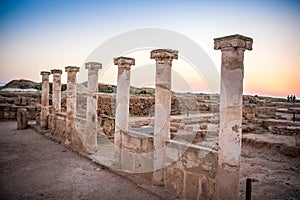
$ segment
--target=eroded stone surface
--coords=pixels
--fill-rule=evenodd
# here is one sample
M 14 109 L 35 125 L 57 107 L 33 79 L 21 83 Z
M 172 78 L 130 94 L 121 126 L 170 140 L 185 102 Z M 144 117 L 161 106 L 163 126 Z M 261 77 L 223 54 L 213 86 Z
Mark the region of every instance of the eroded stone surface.
M 84 146 L 85 146 L 88 152 L 95 152 L 97 149 L 97 131 L 98 133 L 97 124 L 98 126 L 97 117 L 97 113 L 98 91 L 98 70 L 102 68 L 102 64 L 94 62 L 88 62 L 90 63 L 86 63 L 86 69 L 88 69 L 88 84 L 86 114 L 86 122 L 85 133 L 83 139 Z
M 130 71 L 131 65 L 132 65 L 136 64 L 133 58 L 123 57 L 117 57 L 119 58 L 114 58 L 114 64 L 119 66 L 118 67 L 117 89 L 116 100 L 116 107 L 115 128 L 114 142 L 116 149 L 116 159 L 118 160 L 120 159 L 120 155 L 119 148 L 121 148 L 122 144 L 122 139 L 120 131 L 124 130 L 125 132 L 128 128 L 129 116 L 129 110 L 130 88 Z
M 52 89 L 53 87 L 52 96 L 52 129 L 54 133 L 56 129 L 56 113 L 61 112 L 61 78 L 62 70 L 57 69 L 53 69 L 52 71 L 51 69 L 51 74 L 53 74 L 53 84 Z
M 17 129 L 20 130 L 27 129 L 28 127 L 28 113 L 26 108 L 19 108 L 17 112 Z
M 47 118 L 49 114 L 49 78 L 50 72 L 44 71 L 43 70 L 40 74 L 42 75 L 42 88 L 41 105 L 40 123 L 41 128 L 47 128 Z
M 154 155 L 154 167 L 156 170 L 154 173 L 153 180 L 154 184 L 159 185 L 164 185 L 164 173 L 162 169 L 164 167 L 165 159 L 165 153 L 163 149 L 165 146 L 165 142 L 170 139 L 170 122 L 171 100 L 171 75 L 172 59 L 178 59 L 178 51 L 166 49 L 158 49 L 151 51 L 151 59 L 156 59 L 156 79 L 155 102 L 154 141 L 154 146 L 155 150 Z
M 66 114 L 67 120 L 66 118 L 67 123 L 66 124 L 68 128 L 67 131 L 66 141 L 67 143 L 72 142 L 75 146 L 75 143 L 78 143 L 77 134 L 74 121 L 74 118 L 76 114 L 76 75 L 78 71 L 79 73 L 79 67 L 71 66 L 65 67 L 65 69 L 67 73 L 67 110 Z
M 219 153 L 218 160 L 218 199 L 239 199 L 239 173 L 242 135 L 242 104 L 244 68 L 244 50 L 252 50 L 253 39 L 239 35 L 229 36 L 214 39 L 215 43 L 214 50 L 222 50 L 221 79 L 220 113 Z

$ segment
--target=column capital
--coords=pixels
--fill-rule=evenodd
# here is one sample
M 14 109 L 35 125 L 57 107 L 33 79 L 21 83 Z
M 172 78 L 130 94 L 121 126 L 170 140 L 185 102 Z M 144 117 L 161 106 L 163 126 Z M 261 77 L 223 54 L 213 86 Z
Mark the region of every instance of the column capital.
M 51 69 L 51 74 L 62 74 L 62 70 L 58 69 L 53 69 L 52 71 Z
M 253 39 L 249 37 L 246 37 L 238 34 L 234 34 L 236 35 L 233 35 L 217 38 L 214 39 L 214 49 L 217 50 L 228 50 L 232 49 L 241 48 L 249 50 L 252 50 Z
M 50 72 L 48 71 L 42 71 L 41 70 L 40 75 L 50 75 Z
M 97 62 L 89 62 L 85 63 L 85 68 L 89 70 L 97 70 L 102 69 L 102 64 Z
M 157 50 L 152 50 L 151 53 L 151 57 L 149 58 L 154 59 L 159 59 L 168 58 L 172 60 L 173 59 L 178 59 L 178 52 L 177 50 L 167 49 L 155 49 Z
M 123 56 L 115 58 L 114 59 L 114 64 L 120 66 L 118 67 L 126 65 L 132 66 L 130 65 L 135 65 L 135 60 L 134 58 L 126 57 L 121 57 Z
M 79 72 L 79 67 L 73 66 L 69 66 L 65 67 L 65 72 Z

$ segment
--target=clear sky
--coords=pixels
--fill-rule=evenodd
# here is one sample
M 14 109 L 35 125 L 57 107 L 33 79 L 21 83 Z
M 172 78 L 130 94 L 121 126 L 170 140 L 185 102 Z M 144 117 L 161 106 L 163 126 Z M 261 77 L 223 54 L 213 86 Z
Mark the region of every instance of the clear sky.
M 189 37 L 204 49 L 219 69 L 221 58 L 221 52 L 213 50 L 213 38 L 224 36 L 237 33 L 254 38 L 253 51 L 245 51 L 245 71 L 244 88 L 245 94 L 260 94 L 276 96 L 286 96 L 290 94 L 300 95 L 300 1 L 261 0 L 243 1 L 199 1 L 188 0 L 184 1 L 172 0 L 131 1 L 55 0 L 0 0 L 0 82 L 4 83 L 14 79 L 23 78 L 41 82 L 40 71 L 56 68 L 62 69 L 66 66 L 71 65 L 82 66 L 89 54 L 102 43 L 114 36 L 127 31 L 144 28 L 160 28 L 175 31 Z M 192 76 L 193 72 L 187 70 L 185 75 L 194 91 L 202 91 L 201 81 Z M 115 83 L 116 72 L 112 69 L 103 77 L 103 81 Z M 67 74 L 63 73 L 63 83 L 66 79 Z

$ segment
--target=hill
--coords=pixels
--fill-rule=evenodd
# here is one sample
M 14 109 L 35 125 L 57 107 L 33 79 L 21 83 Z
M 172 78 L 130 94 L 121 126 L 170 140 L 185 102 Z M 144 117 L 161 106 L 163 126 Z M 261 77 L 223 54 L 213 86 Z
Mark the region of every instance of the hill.
M 19 79 L 21 80 L 13 80 L 8 83 L 1 88 L 12 88 L 29 89 L 29 88 L 38 89 L 39 91 L 40 87 L 40 83 L 37 83 L 29 80 L 23 79 Z

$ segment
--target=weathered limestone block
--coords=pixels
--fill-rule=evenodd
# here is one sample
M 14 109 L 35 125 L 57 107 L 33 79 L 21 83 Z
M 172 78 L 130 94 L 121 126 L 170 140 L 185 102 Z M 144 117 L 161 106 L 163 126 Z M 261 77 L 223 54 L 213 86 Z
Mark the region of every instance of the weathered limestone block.
M 217 198 L 216 195 L 216 184 L 215 180 L 206 177 L 202 177 L 200 178 L 199 191 L 199 200 L 206 199 L 213 200 Z
M 225 37 L 214 39 L 214 50 L 222 50 L 221 79 L 220 112 L 219 156 L 218 167 L 218 199 L 239 199 L 239 176 L 240 160 L 242 136 L 242 104 L 243 96 L 244 58 L 244 50 L 252 50 L 253 39 L 239 35 L 233 35 Z
M 143 178 L 144 179 L 151 181 L 153 176 L 153 158 L 152 154 L 133 154 L 133 172 L 134 174 L 139 176 Z
M 17 112 L 17 129 L 20 130 L 27 129 L 28 127 L 28 113 L 26 108 L 19 108 Z
M 21 105 L 21 97 L 15 97 L 14 100 L 14 104 L 17 105 Z
M 135 153 L 145 153 L 152 152 L 153 150 L 153 136 L 136 132 L 131 131 L 127 130 L 128 131 L 121 131 L 122 137 L 122 146 L 128 150 L 129 151 Z
M 28 102 L 26 97 L 21 97 L 21 106 L 25 106 L 29 103 Z
M 153 136 L 150 136 L 142 138 L 141 152 L 153 152 L 154 148 L 153 140 Z
M 102 130 L 106 136 L 110 139 L 114 138 L 115 128 L 115 119 L 111 117 L 105 116 L 100 116 L 98 120 L 98 124 L 99 122 L 101 129 L 102 127 Z
M 14 100 L 14 104 L 20 106 L 24 106 L 28 105 L 28 101 L 26 97 L 22 96 L 17 96 L 19 97 L 15 97 Z
M 52 130 L 53 126 L 53 118 L 51 117 L 53 117 L 51 114 L 47 116 L 47 128 L 50 130 Z
M 122 171 L 128 172 L 131 173 L 133 172 L 133 154 L 130 152 L 126 150 L 124 150 L 120 153 L 122 153 L 122 161 L 121 159 L 122 165 Z
M 198 195 L 199 181 L 199 176 L 196 174 L 185 172 L 185 176 L 184 181 L 185 182 L 184 187 L 184 199 L 199 199 Z
M 183 194 L 184 186 L 184 172 L 181 165 L 180 166 L 180 162 L 175 162 L 177 163 L 172 163 L 172 164 L 166 167 L 166 174 L 165 187 L 181 195 Z
M 201 147 L 194 145 L 189 145 L 171 140 L 167 142 L 167 147 L 171 151 L 167 151 L 167 155 L 170 160 L 170 164 L 166 167 L 165 172 L 165 187 L 175 192 L 181 196 L 183 196 L 183 199 L 216 199 L 216 187 L 217 161 L 217 152 L 213 150 Z
M 58 136 L 58 140 L 63 143 L 67 142 L 66 141 L 67 133 L 68 129 L 67 124 L 67 120 L 66 113 L 56 113 L 57 117 L 56 118 L 56 127 L 55 132 L 54 134 Z
M 182 158 L 182 164 L 185 170 L 185 171 L 198 174 L 209 177 L 210 178 L 215 178 L 217 173 L 216 167 L 217 165 L 217 154 L 215 151 L 195 146 L 196 147 L 191 147 L 189 148 L 183 153 Z
M 121 131 L 122 137 L 122 146 L 123 146 L 127 149 L 132 152 L 137 152 L 139 151 L 142 144 L 142 142 L 141 138 L 137 137 L 137 136 L 135 137 L 130 134 L 129 135 L 127 131 L 125 132 L 126 131 Z
M 153 179 L 152 178 L 153 164 L 153 136 L 141 133 L 130 131 L 129 130 L 125 131 L 121 130 L 122 144 L 122 151 L 120 151 L 121 157 L 122 169 L 132 173 L 136 173 L 140 176 L 149 180 Z

